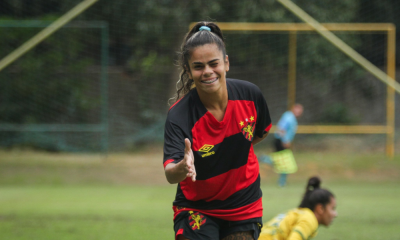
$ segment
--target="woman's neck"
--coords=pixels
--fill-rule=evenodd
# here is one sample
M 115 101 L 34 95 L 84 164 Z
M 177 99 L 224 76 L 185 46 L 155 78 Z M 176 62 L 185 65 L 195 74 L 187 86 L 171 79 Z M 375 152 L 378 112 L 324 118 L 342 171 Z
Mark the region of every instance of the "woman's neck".
M 218 121 L 222 121 L 228 104 L 228 93 L 226 88 L 225 88 L 220 91 L 219 91 L 212 94 L 203 94 L 199 93 L 199 96 L 201 101 L 205 107 Z

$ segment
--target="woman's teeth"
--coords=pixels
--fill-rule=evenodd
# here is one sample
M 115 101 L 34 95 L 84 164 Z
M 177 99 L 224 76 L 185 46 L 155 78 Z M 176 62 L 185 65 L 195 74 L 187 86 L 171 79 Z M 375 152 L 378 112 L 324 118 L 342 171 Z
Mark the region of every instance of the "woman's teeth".
M 204 83 L 208 83 L 206 84 L 212 83 L 218 79 L 216 78 L 213 79 L 205 81 L 201 81 Z

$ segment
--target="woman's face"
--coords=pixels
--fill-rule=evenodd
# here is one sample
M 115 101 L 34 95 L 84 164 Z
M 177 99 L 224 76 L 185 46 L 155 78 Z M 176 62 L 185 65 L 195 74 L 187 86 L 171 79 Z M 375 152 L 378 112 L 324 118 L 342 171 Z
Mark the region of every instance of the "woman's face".
M 327 226 L 328 226 L 332 223 L 333 219 L 337 216 L 336 205 L 336 201 L 334 197 L 331 197 L 330 203 L 329 203 L 323 207 L 324 211 L 322 212 L 320 224 Z
M 216 44 L 205 44 L 194 49 L 189 60 L 189 76 L 194 82 L 198 91 L 209 94 L 214 93 L 226 86 L 226 72 L 229 71 L 229 66 L 228 55 L 224 58 L 222 52 Z

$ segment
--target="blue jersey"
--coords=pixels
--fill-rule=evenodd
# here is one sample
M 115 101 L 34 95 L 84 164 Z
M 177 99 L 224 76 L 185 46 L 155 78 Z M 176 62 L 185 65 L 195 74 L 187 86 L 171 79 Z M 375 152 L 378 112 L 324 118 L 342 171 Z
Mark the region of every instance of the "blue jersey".
M 277 130 L 274 135 L 276 136 L 274 137 L 279 139 L 284 143 L 288 143 L 292 142 L 296 133 L 298 124 L 297 120 L 292 111 L 286 111 L 281 117 L 277 125 Z M 283 133 L 280 131 L 284 131 Z

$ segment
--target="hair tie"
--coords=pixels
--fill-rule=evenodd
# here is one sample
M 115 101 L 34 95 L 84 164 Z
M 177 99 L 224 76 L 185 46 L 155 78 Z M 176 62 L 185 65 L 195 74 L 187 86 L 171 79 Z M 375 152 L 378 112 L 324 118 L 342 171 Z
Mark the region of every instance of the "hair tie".
M 199 29 L 199 31 L 204 31 L 202 30 L 209 31 L 211 32 L 211 28 L 210 28 L 206 26 L 201 26 Z

